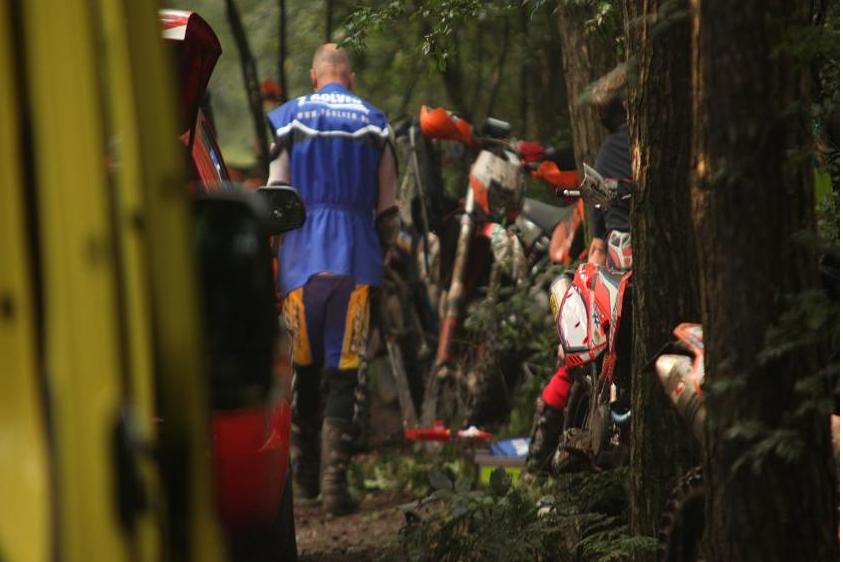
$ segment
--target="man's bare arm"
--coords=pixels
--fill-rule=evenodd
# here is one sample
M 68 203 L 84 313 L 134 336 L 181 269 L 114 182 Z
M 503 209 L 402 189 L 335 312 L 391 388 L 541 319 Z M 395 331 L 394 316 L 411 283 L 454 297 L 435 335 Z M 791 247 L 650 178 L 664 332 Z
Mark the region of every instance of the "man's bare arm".
M 381 158 L 379 169 L 379 194 L 376 212 L 377 215 L 390 208 L 396 206 L 396 196 L 397 174 L 394 155 L 391 148 L 387 145 Z
M 281 183 L 290 184 L 291 179 L 290 170 L 290 162 L 288 150 L 282 150 L 276 159 L 271 162 L 269 166 L 269 176 L 267 182 L 270 184 L 279 182 Z
M 387 146 L 384 150 L 379 167 L 379 192 L 376 213 L 376 227 L 382 247 L 385 251 L 394 244 L 400 229 L 400 221 L 396 201 L 396 194 L 397 174 L 395 160 L 391 147 Z

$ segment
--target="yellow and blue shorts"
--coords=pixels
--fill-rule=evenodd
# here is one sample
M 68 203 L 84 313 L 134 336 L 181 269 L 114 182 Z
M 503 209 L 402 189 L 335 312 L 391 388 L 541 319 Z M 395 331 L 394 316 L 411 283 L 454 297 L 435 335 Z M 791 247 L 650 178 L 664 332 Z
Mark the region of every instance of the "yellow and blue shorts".
M 288 293 L 284 302 L 284 317 L 293 338 L 293 362 L 299 366 L 320 365 L 327 369 L 356 370 L 365 351 L 368 333 L 370 316 L 369 285 L 357 285 L 350 276 L 312 276 L 305 285 Z

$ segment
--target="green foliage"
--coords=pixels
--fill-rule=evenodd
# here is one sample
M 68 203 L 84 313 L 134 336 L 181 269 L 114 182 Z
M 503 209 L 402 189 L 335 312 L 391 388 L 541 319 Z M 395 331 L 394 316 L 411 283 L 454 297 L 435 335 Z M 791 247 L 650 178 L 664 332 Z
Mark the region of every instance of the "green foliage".
M 570 138 L 559 56 L 559 38 L 551 2 L 540 8 L 528 7 L 532 15 L 526 36 L 519 31 L 518 19 L 522 4 L 517 0 L 482 2 L 478 0 L 427 0 L 416 3 L 408 0 L 372 0 L 356 3 L 347 2 L 334 4 L 334 39 L 351 46 L 356 77 L 354 90 L 387 112 L 391 119 L 416 114 L 421 103 L 457 109 L 445 83 L 443 68 L 457 79 L 469 119 L 476 122 L 490 115 L 512 122 L 518 135 L 548 143 Z M 253 139 L 236 49 L 225 15 L 224 3 L 217 0 L 166 0 L 163 7 L 195 10 L 212 25 L 224 49 L 209 86 L 219 140 L 228 164 L 247 164 L 254 160 Z M 289 99 L 311 92 L 309 73 L 313 52 L 324 39 L 324 3 L 301 0 L 287 0 L 287 58 L 285 62 Z M 279 10 L 277 0 L 237 0 L 261 80 L 277 77 Z M 527 69 L 528 100 L 526 122 L 521 112 L 522 88 L 519 78 L 522 67 Z M 510 30 L 508 41 L 501 41 L 507 26 Z M 499 68 L 503 48 L 508 52 Z
M 595 474 L 579 474 L 563 476 L 558 480 L 541 484 L 514 486 L 504 469 L 493 471 L 489 488 L 473 490 L 466 479 L 452 479 L 442 473 L 429 476 L 435 491 L 420 500 L 403 506 L 408 521 L 401 532 L 401 541 L 409 560 L 421 562 L 432 561 L 493 561 L 602 562 L 629 560 L 636 554 L 651 554 L 655 552 L 655 539 L 629 536 L 626 530 L 626 471 L 619 470 Z
M 747 468 L 760 475 L 769 460 L 793 464 L 799 463 L 806 453 L 808 445 L 801 430 L 807 419 L 826 419 L 837 408 L 839 392 L 839 306 L 824 291 L 811 290 L 786 298 L 786 306 L 779 320 L 767 330 L 764 349 L 758 355 L 759 364 L 764 365 L 789 357 L 803 357 L 804 372 L 792 377 L 792 405 L 783 413 L 775 428 L 759 419 L 747 419 L 728 428 L 724 435 L 726 439 L 741 447 L 742 451 L 732 466 L 733 473 Z M 746 383 L 746 378 L 737 378 L 731 385 L 718 384 L 711 388 L 713 392 L 733 391 L 741 388 L 740 380 Z M 812 359 L 818 351 L 827 353 L 825 363 L 812 371 Z
M 454 49 L 457 31 L 474 19 L 486 19 L 491 13 L 510 10 L 518 3 L 507 1 L 485 2 L 478 0 L 429 0 L 418 2 L 392 0 L 379 6 L 365 5 L 356 8 L 346 20 L 344 44 L 359 50 L 363 49 L 370 30 L 382 31 L 401 21 L 423 21 L 423 36 L 419 46 L 421 54 L 425 56 L 432 56 L 440 68 L 444 68 Z
M 831 299 L 823 290 L 810 290 L 786 298 L 787 305 L 779 321 L 767 330 L 765 347 L 759 355 L 759 361 L 763 364 L 789 355 L 806 357 L 805 370 L 811 370 L 810 358 L 817 350 L 828 355 L 826 361 L 817 369 L 797 378 L 794 387 L 796 399 L 793 408 L 793 415 L 800 418 L 806 415 L 829 416 L 837 406 L 837 397 L 839 393 L 839 303 Z
M 446 447 L 435 459 L 423 453 L 420 446 L 416 446 L 409 450 L 397 451 L 389 451 L 383 454 L 366 455 L 355 459 L 350 465 L 349 480 L 351 490 L 358 497 L 370 492 L 387 491 L 418 496 L 426 494 L 438 487 L 430 479 L 430 475 L 437 474 L 450 475 L 455 478 L 464 477 L 472 472 L 465 460 L 453 447 Z
M 815 179 L 817 202 L 817 223 L 819 236 L 832 247 L 838 248 L 840 224 L 839 185 L 840 170 L 839 155 L 839 110 L 840 106 L 839 89 L 840 82 L 839 31 L 840 16 L 839 11 L 839 1 L 829 2 L 829 11 L 820 25 L 816 26 L 820 32 L 813 58 L 811 62 L 817 91 L 811 108 L 812 128 L 817 155 Z
M 526 284 L 522 286 L 504 286 L 499 289 L 498 297 L 492 304 L 481 298 L 469 305 L 465 325 L 468 333 L 493 339 L 495 348 L 500 350 L 502 354 L 519 356 L 527 362 L 542 368 L 552 368 L 555 362 L 555 351 L 558 343 L 546 295 L 543 286 Z M 543 275 L 552 278 L 554 272 L 561 272 L 558 267 L 546 269 Z
M 469 337 L 469 342 L 480 341 L 498 357 L 514 358 L 513 363 L 524 366 L 528 375 L 516 388 L 512 398 L 508 425 L 495 433 L 500 437 L 524 435 L 529 431 L 533 415 L 536 397 L 555 369 L 558 341 L 543 282 L 530 285 L 500 287 L 497 301 L 491 303 L 483 299 L 471 303 L 468 309 L 465 326 Z M 559 267 L 547 267 L 538 277 L 551 279 L 560 272 Z M 499 362 L 490 360 L 491 368 L 496 368 Z

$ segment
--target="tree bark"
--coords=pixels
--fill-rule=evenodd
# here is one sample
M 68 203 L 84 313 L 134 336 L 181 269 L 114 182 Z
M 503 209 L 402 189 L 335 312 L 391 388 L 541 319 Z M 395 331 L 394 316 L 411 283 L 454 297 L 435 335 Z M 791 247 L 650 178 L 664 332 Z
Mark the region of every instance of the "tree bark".
M 254 59 L 242 23 L 239 12 L 234 0 L 226 0 L 227 16 L 238 50 L 244 85 L 247 95 L 255 132 L 255 141 L 258 154 L 258 163 L 260 176 L 265 180 L 268 176 L 269 150 L 266 131 L 267 125 L 264 118 L 258 78 Z
M 692 439 L 677 417 L 657 378 L 644 367 L 670 337 L 673 328 L 682 321 L 700 321 L 695 252 L 690 226 L 690 159 L 691 113 L 690 34 L 687 4 L 668 0 L 624 0 L 624 13 L 627 49 L 628 107 L 633 173 L 637 185 L 631 211 L 634 266 L 632 403 L 632 427 L 630 469 L 630 518 L 634 534 L 655 536 L 667 496 L 676 479 L 690 467 L 694 458 Z
M 530 89 L 530 100 L 534 110 L 529 114 L 530 125 L 529 130 L 542 142 L 559 136 L 560 130 L 565 129 L 570 121 L 568 111 L 568 98 L 565 88 L 564 76 L 560 73 L 561 57 L 559 30 L 554 13 L 554 4 L 548 4 L 534 17 L 546 27 L 545 31 L 546 37 L 541 46 L 537 72 L 534 77 L 535 86 Z
M 282 95 L 281 99 L 282 103 L 288 101 L 288 86 L 286 76 L 285 63 L 287 55 L 287 21 L 286 0 L 279 0 L 279 46 L 277 67 L 278 81 Z
M 325 43 L 331 42 L 333 27 L 334 0 L 326 0 L 325 15 Z
M 810 352 L 786 353 L 775 360 L 759 361 L 767 330 L 777 323 L 785 309 L 784 297 L 815 286 L 817 268 L 807 249 L 792 239 L 796 231 L 814 231 L 813 198 L 809 162 L 794 159 L 794 150 L 806 148 L 809 136 L 797 104 L 809 100 L 805 69 L 790 58 L 791 49 L 780 49 L 785 25 L 808 24 L 807 4 L 796 0 L 734 0 L 714 2 L 692 1 L 693 112 L 694 116 L 692 214 L 697 237 L 704 326 L 706 331 L 706 399 L 709 417 L 706 453 L 708 559 L 736 561 L 838 560 L 836 513 L 837 498 L 830 447 L 828 418 L 817 414 L 796 414 L 801 398 L 793 386 L 812 371 Z M 758 466 L 735 465 L 752 446 L 786 432 L 792 440 L 784 449 L 751 456 Z M 782 453 L 789 451 L 798 458 L 789 460 Z
M 522 138 L 527 138 L 529 135 L 528 109 L 529 111 L 529 81 L 532 53 L 530 52 L 529 31 L 529 14 L 527 5 L 523 5 L 519 8 L 521 43 L 521 48 L 522 52 L 520 74 L 520 94 L 519 107 L 520 129 Z
M 459 34 L 455 33 L 454 44 L 449 56 L 441 73 L 446 92 L 454 108 L 459 115 L 472 120 L 472 113 L 467 105 L 465 95 L 460 52 L 459 47 Z
M 501 84 L 505 71 L 505 66 L 507 55 L 509 51 L 510 35 L 510 26 L 509 19 L 505 19 L 504 24 L 504 33 L 501 46 L 501 49 L 497 63 L 491 77 L 492 83 L 490 90 L 487 108 L 485 116 L 477 115 L 473 116 L 476 124 L 479 124 L 481 118 L 492 116 Z
M 574 150 L 578 168 L 582 172 L 582 162 L 593 164 L 602 141 L 607 133 L 600 123 L 594 111 L 585 103 L 580 102 L 583 94 L 587 92 L 589 85 L 616 66 L 616 59 L 611 39 L 597 32 L 587 29 L 585 23 L 593 14 L 593 7 L 578 3 L 560 0 L 558 23 L 562 46 L 562 73 L 565 78 Z

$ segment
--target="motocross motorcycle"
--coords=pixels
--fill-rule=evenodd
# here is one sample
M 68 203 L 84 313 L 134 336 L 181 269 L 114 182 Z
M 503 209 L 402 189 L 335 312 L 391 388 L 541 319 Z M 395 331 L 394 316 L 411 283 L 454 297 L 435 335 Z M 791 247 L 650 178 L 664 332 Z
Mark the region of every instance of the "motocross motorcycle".
M 628 426 L 631 415 L 629 396 L 631 356 L 631 315 L 625 312 L 629 310 L 632 293 L 632 250 L 630 233 L 611 231 L 608 238 L 608 265 L 602 266 L 586 263 L 579 265 L 572 275 L 563 274 L 550 287 L 551 306 L 561 344 L 561 354 L 573 381 L 563 417 L 563 431 L 552 464 L 558 472 L 585 466 L 608 467 L 625 463 L 628 452 Z M 588 205 L 606 208 L 619 199 L 631 197 L 631 182 L 627 179 L 604 178 L 588 165 L 584 165 L 584 179 L 578 190 L 561 189 L 559 195 L 581 198 Z
M 394 382 L 404 427 L 414 427 L 418 425 L 418 413 L 424 387 L 425 366 L 430 365 L 436 340 L 436 322 L 424 284 L 419 277 L 414 258 L 413 237 L 402 228 L 395 246 L 385 260 L 383 282 L 374 295 L 372 313 L 373 322 L 364 363 L 361 367 L 361 373 L 367 372 L 369 366 L 380 356 L 386 356 L 388 366 Z M 366 404 L 366 384 L 359 384 L 357 402 Z
M 650 364 L 650 368 L 657 377 L 683 423 L 693 436 L 697 444 L 701 446 L 705 440 L 706 409 L 703 390 L 705 378 L 704 358 L 705 352 L 703 329 L 700 324 L 680 323 L 673 331 L 674 340 L 665 347 Z M 661 517 L 658 535 L 660 561 L 665 562 L 689 562 L 698 560 L 705 524 L 705 492 L 702 466 L 696 466 L 678 479 L 667 501 Z M 839 415 L 832 415 L 830 420 L 832 441 L 835 457 L 839 459 Z
M 368 376 L 372 373 L 389 377 L 391 381 L 378 380 L 389 389 L 380 395 L 388 400 L 398 398 L 404 428 L 417 427 L 424 384 L 436 344 L 438 325 L 434 303 L 439 299 L 433 281 L 438 269 L 438 241 L 433 232 L 439 225 L 440 208 L 443 203 L 441 177 L 436 172 L 436 154 L 421 133 L 417 119 L 399 120 L 394 130 L 396 156 L 403 165 L 398 167 L 404 170 L 397 194 L 401 227 L 396 242 L 385 254 L 382 284 L 372 294 L 372 319 L 367 347 L 359 372 L 355 400 L 355 417 L 361 421 L 360 427 L 366 429 L 368 416 Z M 359 436 L 358 446 L 362 451 L 366 445 L 365 431 Z
M 485 286 L 485 298 L 493 304 L 503 283 L 527 283 L 529 273 L 547 251 L 547 241 L 542 239 L 552 218 L 530 221 L 527 216 L 522 220 L 523 232 L 533 232 L 525 254 L 525 244 L 515 234 L 515 224 L 524 208 L 524 172 L 542 172 L 547 175 L 549 169 L 556 174 L 556 185 L 572 187 L 578 185 L 576 172 L 563 172 L 551 161 L 538 162 L 550 152 L 538 144 L 509 140 L 510 124 L 496 119 L 487 119 L 477 135 L 468 122 L 441 108 L 432 109 L 422 106 L 419 120 L 421 132 L 428 139 L 456 141 L 475 151 L 477 155 L 471 167 L 468 184 L 462 204 L 444 221 L 439 233 L 439 257 L 441 297 L 439 310 L 440 324 L 436 357 L 426 384 L 422 412 L 422 424 L 429 427 L 437 419 L 463 426 L 480 425 L 506 412 L 505 401 L 495 404 L 503 412 L 492 412 L 485 406 L 496 401 L 481 398 L 488 388 L 488 373 L 518 373 L 518 365 L 502 365 L 488 337 L 474 342 L 465 342 L 463 324 L 467 301 L 480 295 L 480 288 Z M 506 387 L 510 384 L 505 380 L 491 386 Z M 544 228 L 536 222 L 546 223 Z
M 673 330 L 675 340 L 664 349 L 652 363 L 651 367 L 680 416 L 698 444 L 703 444 L 706 413 L 702 390 L 704 378 L 704 344 L 702 326 L 698 324 L 682 323 Z M 658 535 L 660 560 L 665 561 L 696 561 L 705 523 L 705 497 L 702 467 L 697 465 L 679 479 L 670 495 L 662 515 Z

